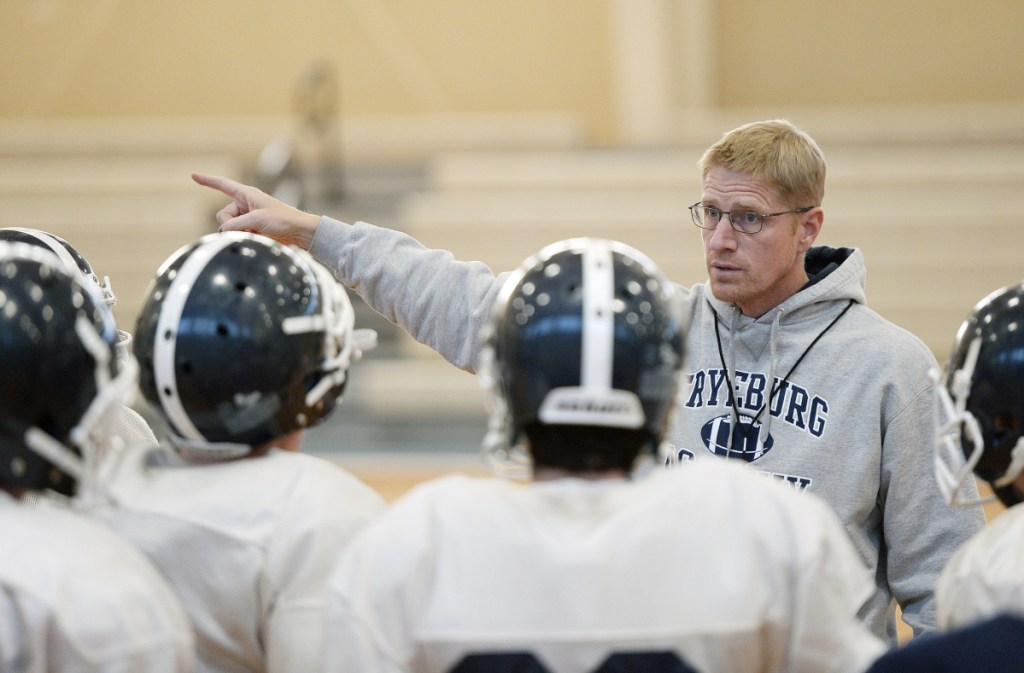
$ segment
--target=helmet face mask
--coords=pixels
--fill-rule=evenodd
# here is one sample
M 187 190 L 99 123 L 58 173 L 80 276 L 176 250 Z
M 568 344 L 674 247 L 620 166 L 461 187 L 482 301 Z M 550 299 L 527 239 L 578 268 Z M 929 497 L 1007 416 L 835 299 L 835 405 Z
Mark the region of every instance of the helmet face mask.
M 527 433 L 541 425 L 547 438 L 563 427 L 561 446 L 571 447 L 573 434 L 588 435 L 578 428 L 607 428 L 609 441 L 603 448 L 610 453 L 611 436 L 654 451 L 660 443 L 674 405 L 683 350 L 682 322 L 676 289 L 647 257 L 622 243 L 600 239 L 572 239 L 549 246 L 527 261 L 508 278 L 496 302 L 491 321 L 484 334 L 478 370 L 490 401 L 490 427 L 483 443 L 484 455 L 495 471 L 512 476 L 527 476 L 540 448 L 528 446 Z M 545 457 L 543 463 L 554 461 L 572 471 L 582 464 L 604 465 L 601 446 L 571 448 L 581 456 Z
M 134 392 L 137 371 L 132 360 L 124 367 L 117 366 L 116 333 L 112 317 L 96 287 L 67 272 L 61 261 L 50 251 L 29 244 L 0 242 L 0 328 L 6 353 L 0 362 L 4 382 L 0 415 L 0 483 L 33 491 L 51 491 L 66 496 L 82 493 L 89 484 L 98 454 L 102 450 L 115 403 L 130 403 Z
M 978 505 L 993 498 L 967 499 L 960 492 L 964 483 L 975 475 L 991 484 L 995 496 L 1008 506 L 1021 502 L 1024 498 L 1013 483 L 1024 470 L 1024 345 L 1024 284 L 1000 289 L 982 300 L 960 327 L 948 362 L 944 385 L 936 385 L 940 424 L 936 448 L 935 467 L 936 478 L 948 501 L 954 505 Z
M 322 421 L 331 413 L 344 388 L 348 365 L 362 353 L 353 332 L 353 311 L 344 290 L 327 270 L 303 251 L 289 248 L 265 238 L 243 233 L 210 234 L 176 252 L 161 267 L 150 286 L 135 331 L 135 351 L 141 365 L 140 386 L 144 396 L 166 421 L 173 446 L 192 457 L 214 460 L 235 458 L 249 454 L 253 448 Z

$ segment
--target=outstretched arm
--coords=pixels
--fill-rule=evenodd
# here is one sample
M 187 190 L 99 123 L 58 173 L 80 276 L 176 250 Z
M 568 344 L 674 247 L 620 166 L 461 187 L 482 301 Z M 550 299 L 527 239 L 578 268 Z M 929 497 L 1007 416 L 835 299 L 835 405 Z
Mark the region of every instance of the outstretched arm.
M 480 262 L 459 262 L 447 251 L 426 248 L 418 241 L 404 233 L 363 223 L 350 224 L 304 212 L 279 201 L 256 188 L 222 177 L 195 173 L 191 176 L 199 184 L 219 191 L 233 200 L 215 215 L 222 231 L 249 231 L 310 250 L 316 259 L 333 269 L 338 279 L 361 296 L 369 306 L 462 369 L 474 371 L 480 343 L 480 331 L 486 322 L 503 279 Z
M 193 173 L 192 178 L 197 184 L 220 191 L 233 201 L 217 212 L 216 217 L 221 231 L 247 231 L 273 238 L 283 243 L 309 249 L 314 234 L 320 222 L 320 217 L 292 207 L 270 196 L 257 188 L 243 184 L 227 178 L 199 173 Z

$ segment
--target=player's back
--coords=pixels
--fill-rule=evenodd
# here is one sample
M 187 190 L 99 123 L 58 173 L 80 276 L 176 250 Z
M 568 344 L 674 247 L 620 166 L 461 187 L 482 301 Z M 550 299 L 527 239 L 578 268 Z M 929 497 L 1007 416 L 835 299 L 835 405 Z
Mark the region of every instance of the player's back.
M 58 672 L 63 673 L 180 673 L 194 670 L 194 645 L 191 626 L 175 594 L 152 564 L 135 548 L 100 523 L 44 500 L 22 505 L 0 491 L 0 655 L 0 671 L 26 673 Z
M 871 581 L 834 516 L 816 499 L 791 493 L 742 467 L 707 461 L 627 481 L 559 480 L 526 484 L 487 479 L 447 478 L 417 488 L 359 536 L 332 583 L 327 662 L 330 670 L 459 672 L 494 671 L 530 661 L 537 672 L 586 673 L 611 670 L 678 671 L 861 671 L 883 647 L 854 617 L 871 589 Z
M 273 449 L 263 456 L 217 463 L 191 464 L 163 448 L 129 449 L 105 464 L 103 480 L 117 503 L 101 512 L 114 528 L 137 544 L 169 578 L 195 625 L 200 671 L 253 671 L 306 670 L 301 663 L 320 647 L 323 589 L 331 564 L 354 533 L 383 507 L 383 501 L 373 490 L 333 464 L 316 457 Z
M 957 551 L 943 570 L 936 587 L 939 627 L 946 629 L 965 626 L 1004 613 L 1024 615 L 1024 585 L 1021 581 L 1021 568 L 1024 561 L 1024 506 L 1014 505 L 1003 512 Z

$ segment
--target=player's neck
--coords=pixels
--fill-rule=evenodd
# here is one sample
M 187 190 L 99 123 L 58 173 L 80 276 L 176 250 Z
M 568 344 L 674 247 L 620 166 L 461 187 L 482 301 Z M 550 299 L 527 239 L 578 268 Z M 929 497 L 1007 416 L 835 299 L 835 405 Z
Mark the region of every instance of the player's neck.
M 303 429 L 281 436 L 255 448 L 250 455 L 255 456 L 263 455 L 272 449 L 276 449 L 291 452 L 300 452 L 304 433 Z
M 621 470 L 597 471 L 591 471 L 587 472 L 579 471 L 572 471 L 564 469 L 551 467 L 539 467 L 534 470 L 533 477 L 533 481 L 538 482 L 552 481 L 558 479 L 572 478 L 592 481 L 618 479 L 623 479 L 627 476 L 625 472 Z

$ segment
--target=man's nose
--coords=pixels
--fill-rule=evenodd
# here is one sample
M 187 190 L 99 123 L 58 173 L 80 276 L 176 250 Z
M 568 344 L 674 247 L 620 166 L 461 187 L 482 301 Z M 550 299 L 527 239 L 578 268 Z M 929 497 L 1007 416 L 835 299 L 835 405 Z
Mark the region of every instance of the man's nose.
M 706 230 L 708 237 L 708 244 L 710 248 L 717 250 L 735 248 L 738 234 L 733 228 L 728 215 L 723 214 L 714 230 Z

